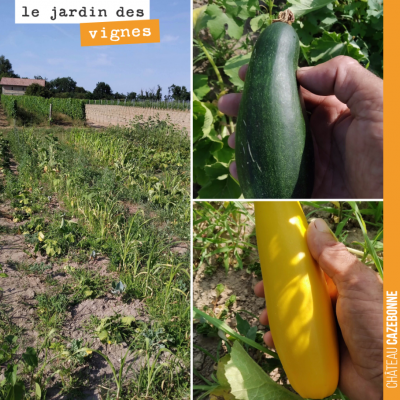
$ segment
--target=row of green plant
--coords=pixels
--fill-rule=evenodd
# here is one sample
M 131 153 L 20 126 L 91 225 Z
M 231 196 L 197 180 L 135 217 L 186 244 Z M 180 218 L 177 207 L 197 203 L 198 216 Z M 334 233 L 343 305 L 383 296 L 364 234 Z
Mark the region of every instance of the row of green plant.
M 1 101 L 4 106 L 8 116 L 14 118 L 18 115 L 18 108 L 22 108 L 31 113 L 44 117 L 49 116 L 50 108 L 50 103 L 52 106 L 52 112 L 56 112 L 64 114 L 74 119 L 81 120 L 86 120 L 85 107 L 85 102 L 78 99 L 66 99 L 54 98 L 46 99 L 42 97 L 32 96 L 13 96 L 1 95 Z
M 299 37 L 301 50 L 299 66 L 315 65 L 340 55 L 350 56 L 379 76 L 383 76 L 383 0 L 301 0 L 279 1 L 270 0 L 262 2 L 248 0 L 237 2 L 226 0 L 219 0 L 195 9 L 193 15 L 194 34 L 193 117 L 193 138 L 194 144 L 193 163 L 194 181 L 198 186 L 198 197 L 206 199 L 225 199 L 239 198 L 241 194 L 239 183 L 229 174 L 229 166 L 235 159 L 234 151 L 228 146 L 228 138 L 235 130 L 235 119 L 222 114 L 216 106 L 220 97 L 229 92 L 236 93 L 243 90 L 244 83 L 238 76 L 238 69 L 249 62 L 255 43 L 260 33 L 271 24 L 281 10 L 289 7 L 295 15 L 295 21 L 292 25 Z
M 11 152 L 18 163 L 18 176 L 5 168 L 4 199 L 10 199 L 14 212 L 14 221 L 26 221 L 21 230 L 27 244 L 38 253 L 45 254 L 52 260 L 69 260 L 82 263 L 95 262 L 99 256 L 109 257 L 111 270 L 119 277 L 113 282 L 84 269 L 67 267 L 66 272 L 71 278 L 64 286 L 57 285 L 56 281 L 46 274 L 46 283 L 51 286 L 51 291 L 37 297 L 38 303 L 37 318 L 42 332 L 61 329 L 69 308 L 85 299 L 100 297 L 110 291 L 124 302 L 142 299 L 151 323 L 143 325 L 125 316 L 91 322 L 90 330 L 105 343 L 132 345 L 131 351 L 143 356 L 143 364 L 134 379 L 121 379 L 117 366 L 112 366 L 114 384 L 110 385 L 109 398 L 131 398 L 146 392 L 155 399 L 167 396 L 179 398 L 187 396 L 189 385 L 188 369 L 190 353 L 189 348 L 189 254 L 180 255 L 170 250 L 181 242 L 188 242 L 190 214 L 188 197 L 179 195 L 167 207 L 150 201 L 148 188 L 130 180 L 130 173 L 125 171 L 126 162 L 140 173 L 156 177 L 163 185 L 169 174 L 177 176 L 189 185 L 189 167 L 190 145 L 187 137 L 164 122 L 151 121 L 147 123 L 138 122 L 129 128 L 113 128 L 104 132 L 80 129 L 71 130 L 19 129 L 7 134 Z M 47 273 L 47 267 L 42 265 L 26 267 L 29 273 Z M 63 209 L 50 212 L 49 207 L 56 200 L 63 203 Z M 165 350 L 172 353 L 167 362 L 156 361 Z M 180 154 L 170 158 L 165 155 L 173 149 Z M 168 186 L 162 194 L 166 199 L 174 195 L 168 194 Z M 163 154 L 161 160 L 154 154 Z M 177 182 L 184 190 L 184 184 Z
M 223 398 L 230 399 L 237 394 L 252 400 L 259 399 L 259 392 L 256 388 L 273 397 L 285 399 L 300 399 L 293 392 L 277 354 L 266 347 L 263 341 L 265 330 L 258 329 L 257 325 L 252 326 L 246 319 L 259 317 L 246 310 L 233 311 L 232 306 L 236 299 L 234 293 L 220 306 L 220 298 L 225 289 L 223 281 L 215 287 L 216 297 L 212 306 L 205 306 L 202 310 L 194 308 L 194 326 L 197 334 L 215 338 L 215 348 L 211 350 L 195 345 L 194 353 L 201 352 L 216 365 L 216 373 L 206 377 L 199 371 L 193 370 L 198 382 L 194 387 L 195 398 Z M 210 275 L 215 273 L 218 267 L 224 265 L 226 270 L 233 268 L 237 270 L 246 269 L 249 274 L 255 274 L 261 280 L 261 270 L 257 252 L 257 246 L 252 239 L 255 235 L 255 225 L 253 205 L 241 202 L 197 202 L 193 209 L 194 243 L 194 272 L 201 264 L 206 265 L 205 273 Z M 353 254 L 376 271 L 383 277 L 383 202 L 301 202 L 308 220 L 315 217 L 318 212 L 329 216 L 329 222 L 333 224 L 333 231 L 340 242 L 344 243 Z M 355 226 L 360 228 L 364 240 L 349 242 L 348 236 Z M 338 388 L 335 393 L 325 400 L 341 399 L 348 400 Z M 279 385 L 268 375 L 277 368 L 279 373 Z M 236 323 L 234 329 L 226 319 L 232 316 Z M 236 379 L 241 374 L 247 374 L 247 379 Z M 226 367 L 229 362 L 229 374 Z
M 125 106 L 146 108 L 161 109 L 171 110 L 186 111 L 190 110 L 190 101 L 161 101 L 141 100 L 143 101 L 135 100 L 84 100 L 85 104 L 110 105 L 118 105 Z
M 17 115 L 17 103 L 15 97 L 11 96 L 1 95 L 0 98 L 1 103 L 8 117 L 16 119 Z

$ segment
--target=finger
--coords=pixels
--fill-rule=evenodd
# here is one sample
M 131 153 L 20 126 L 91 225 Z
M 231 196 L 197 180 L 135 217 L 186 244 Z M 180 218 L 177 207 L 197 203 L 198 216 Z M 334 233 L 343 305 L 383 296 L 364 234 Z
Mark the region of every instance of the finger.
M 228 144 L 233 150 L 235 147 L 235 132 L 234 132 L 229 136 L 228 140 Z
M 264 309 L 261 313 L 259 318 L 259 322 L 263 325 L 269 325 L 268 313 L 266 309 Z
M 267 347 L 271 348 L 275 348 L 275 347 L 271 332 L 269 331 L 267 332 L 266 332 L 263 338 L 265 343 L 266 343 Z
M 239 69 L 239 76 L 241 80 L 245 81 L 245 77 L 247 73 L 248 68 L 248 64 L 244 65 Z
M 238 180 L 237 167 L 236 162 L 232 162 L 229 167 L 230 174 L 237 180 Z
M 307 112 L 308 111 L 312 113 L 326 98 L 326 96 L 320 96 L 313 93 L 303 87 L 300 87 L 302 97 L 303 97 L 305 104 Z M 338 103 L 343 104 L 341 103 L 340 103 L 338 99 Z
M 345 289 L 358 290 L 358 285 L 362 286 L 359 294 L 363 293 L 368 296 L 367 286 L 371 285 L 375 287 L 380 284 L 376 273 L 370 269 L 347 250 L 344 244 L 337 241 L 332 232 L 323 219 L 316 219 L 310 223 L 307 232 L 307 243 L 312 256 L 318 263 L 324 272 L 332 279 L 336 286 L 340 295 Z
M 262 298 L 266 297 L 265 296 L 263 281 L 260 281 L 255 285 L 254 290 L 256 296 Z
M 232 93 L 221 97 L 218 102 L 218 107 L 221 112 L 229 116 L 237 116 L 242 95 L 240 94 Z
M 381 101 L 381 93 L 383 93 L 383 81 L 360 65 L 357 61 L 349 57 L 339 56 L 325 63 L 312 67 L 300 68 L 297 72 L 297 78 L 301 86 L 317 95 L 326 96 L 334 95 L 343 103 L 347 104 L 349 108 L 361 109 L 360 103 L 368 104 L 368 108 L 377 109 L 381 110 L 382 106 Z

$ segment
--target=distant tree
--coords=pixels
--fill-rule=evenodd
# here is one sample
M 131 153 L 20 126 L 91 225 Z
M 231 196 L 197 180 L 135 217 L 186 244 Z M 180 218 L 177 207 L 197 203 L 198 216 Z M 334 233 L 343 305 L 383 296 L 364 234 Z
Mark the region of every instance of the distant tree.
M 171 99 L 178 101 L 185 101 L 190 100 L 190 92 L 188 92 L 185 86 L 178 86 L 173 84 L 169 87 L 168 88 L 168 94 L 169 92 L 168 98 Z
M 131 93 L 127 93 L 127 95 L 126 99 L 130 101 L 133 100 L 135 100 L 137 97 L 137 93 L 135 92 L 129 92 Z
M 126 97 L 127 96 L 121 93 L 116 92 L 114 95 L 114 99 L 125 100 Z
M 0 80 L 2 77 L 19 78 L 20 76 L 14 73 L 11 62 L 8 59 L 7 60 L 3 54 L 1 57 L 0 55 Z
M 74 92 L 77 93 L 86 93 L 86 90 L 82 87 L 80 87 L 76 86 Z
M 95 89 L 94 88 L 93 95 L 94 99 L 100 99 L 109 98 L 113 93 L 110 86 L 104 82 L 98 82 Z
M 162 97 L 162 87 L 161 89 L 160 85 L 157 85 L 156 99 L 157 101 L 161 101 Z
M 89 99 L 89 98 L 86 92 L 84 93 L 76 93 L 77 92 L 73 93 L 73 96 L 70 96 L 77 99 Z
M 74 92 L 76 87 L 76 81 L 74 81 L 71 77 L 67 77 L 61 78 L 60 77 L 53 80 L 49 81 L 49 85 L 50 89 L 53 93 L 61 93 Z
M 38 84 L 35 83 L 29 86 L 28 86 L 25 92 L 25 95 L 30 96 L 36 96 L 40 97 L 49 98 L 51 97 L 51 92 L 48 90 L 49 89 Z
M 33 77 L 35 78 L 34 79 L 40 80 L 44 80 L 47 81 L 47 78 L 43 78 L 42 76 L 38 75 Z

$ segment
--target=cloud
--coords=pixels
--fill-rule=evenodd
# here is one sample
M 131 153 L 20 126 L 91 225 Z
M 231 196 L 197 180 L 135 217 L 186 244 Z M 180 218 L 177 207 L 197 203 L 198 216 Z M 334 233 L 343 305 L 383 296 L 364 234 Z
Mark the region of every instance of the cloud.
M 87 64 L 88 67 L 111 66 L 113 65 L 113 64 L 112 60 L 109 58 L 108 54 L 104 53 L 99 53 L 96 58 L 94 58 L 88 59 Z
M 166 43 L 177 41 L 179 38 L 179 36 L 168 35 L 164 35 L 162 39 L 161 38 L 161 42 Z
M 39 58 L 39 56 L 31 51 L 26 51 L 22 53 L 22 56 L 25 58 Z
M 69 63 L 69 61 L 63 58 L 51 58 L 46 60 L 48 64 L 53 65 L 63 65 L 67 63 Z
M 146 68 L 143 72 L 144 77 L 145 76 L 149 76 L 154 74 L 155 70 L 150 68 Z

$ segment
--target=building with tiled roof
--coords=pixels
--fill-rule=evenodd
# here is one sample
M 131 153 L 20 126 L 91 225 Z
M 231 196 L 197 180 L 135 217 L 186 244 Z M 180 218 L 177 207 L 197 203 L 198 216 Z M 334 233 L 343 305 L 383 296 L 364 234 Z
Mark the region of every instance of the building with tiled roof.
M 13 78 L 3 77 L 0 82 L 0 86 L 2 86 L 2 94 L 9 95 L 24 95 L 27 87 L 33 84 L 38 84 L 41 86 L 45 87 L 45 80 L 41 79 L 31 79 Z

